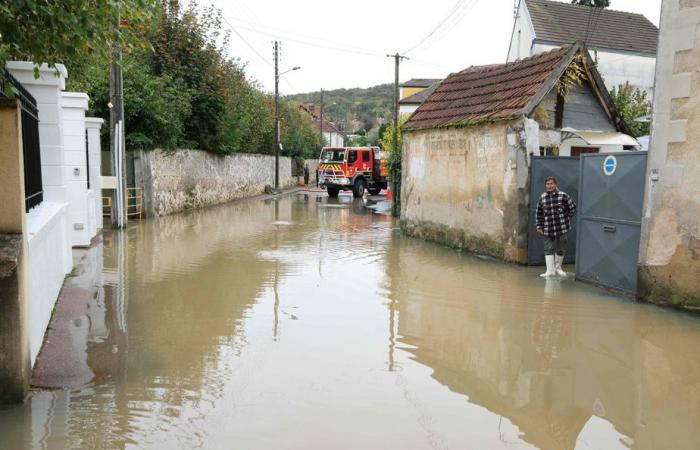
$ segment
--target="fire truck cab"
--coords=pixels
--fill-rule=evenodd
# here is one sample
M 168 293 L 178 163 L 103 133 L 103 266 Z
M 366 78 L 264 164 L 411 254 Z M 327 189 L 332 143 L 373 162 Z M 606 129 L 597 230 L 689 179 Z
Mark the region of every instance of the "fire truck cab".
M 329 197 L 337 197 L 340 190 L 351 190 L 356 198 L 362 197 L 366 188 L 371 195 L 377 195 L 383 189 L 387 189 L 388 171 L 388 154 L 381 151 L 379 147 L 324 147 L 321 152 L 319 164 L 319 186 L 326 187 Z

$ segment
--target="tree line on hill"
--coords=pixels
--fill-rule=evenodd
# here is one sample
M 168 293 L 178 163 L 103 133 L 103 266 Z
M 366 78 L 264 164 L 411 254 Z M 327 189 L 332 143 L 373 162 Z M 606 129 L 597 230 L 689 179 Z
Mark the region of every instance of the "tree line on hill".
M 239 152 L 274 154 L 274 104 L 272 96 L 246 76 L 245 64 L 226 53 L 229 46 L 228 34 L 222 33 L 222 12 L 212 7 L 201 7 L 193 0 L 184 5 L 178 0 L 123 0 L 117 9 L 114 3 L 95 0 L 64 0 L 60 2 L 46 2 L 42 0 L 8 0 L 0 4 L 0 68 L 11 58 L 66 65 L 69 72 L 68 89 L 87 92 L 90 97 L 90 114 L 109 119 L 109 68 L 112 45 L 119 40 L 123 51 L 124 91 L 127 149 L 158 149 L 197 148 L 224 155 Z M 344 133 L 360 134 L 355 144 L 388 146 L 393 94 L 393 84 L 383 84 L 374 87 L 324 91 L 324 112 Z M 281 104 L 281 139 L 284 155 L 300 158 L 315 158 L 322 143 L 320 135 L 309 116 L 296 108 L 299 102 L 320 103 L 320 92 L 286 96 Z M 611 93 L 622 115 L 637 136 L 648 133 L 648 124 L 634 122 L 635 118 L 649 113 L 650 105 L 644 93 L 627 86 L 621 86 Z M 610 5 L 608 0 L 576 0 L 580 4 L 604 7 Z

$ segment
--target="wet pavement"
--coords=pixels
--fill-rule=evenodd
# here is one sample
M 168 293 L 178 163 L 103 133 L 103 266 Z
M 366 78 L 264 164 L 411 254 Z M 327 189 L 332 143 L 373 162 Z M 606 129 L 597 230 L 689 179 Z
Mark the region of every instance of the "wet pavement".
M 91 249 L 64 293 L 35 372 L 34 384 L 67 388 L 33 391 L 26 404 L 0 410 L 0 448 L 409 449 L 463 449 L 520 448 L 565 449 L 700 449 L 700 318 L 620 299 L 593 287 L 567 280 L 540 280 L 540 269 L 501 264 L 403 236 L 383 205 L 344 197 L 334 200 L 308 193 L 239 203 L 132 224 L 123 232 L 105 232 L 104 241 Z

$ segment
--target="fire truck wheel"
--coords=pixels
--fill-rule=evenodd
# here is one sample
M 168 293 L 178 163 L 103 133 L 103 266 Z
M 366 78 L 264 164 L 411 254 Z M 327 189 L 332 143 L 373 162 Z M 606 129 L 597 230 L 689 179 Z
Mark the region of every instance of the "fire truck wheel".
M 375 187 L 371 188 L 368 188 L 369 193 L 372 195 L 377 195 L 381 192 L 381 188 L 379 187 Z
M 327 190 L 327 191 L 329 198 L 338 198 L 339 188 L 332 187 L 328 187 Z
M 364 179 L 360 178 L 358 178 L 355 182 L 353 192 L 353 196 L 356 198 L 362 198 L 364 194 L 365 188 L 365 183 Z

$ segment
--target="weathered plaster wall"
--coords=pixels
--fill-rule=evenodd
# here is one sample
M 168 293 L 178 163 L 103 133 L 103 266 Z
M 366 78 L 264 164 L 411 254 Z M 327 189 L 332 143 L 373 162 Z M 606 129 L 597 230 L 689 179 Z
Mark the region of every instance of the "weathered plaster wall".
M 403 229 L 409 234 L 514 262 L 527 262 L 527 202 L 528 166 L 525 135 L 523 123 L 519 122 L 484 125 L 458 129 L 417 131 L 406 133 L 404 139 L 401 215 Z
M 698 149 L 700 135 L 700 0 L 664 0 L 662 10 L 652 134 L 648 163 L 648 178 L 640 253 L 639 298 L 653 302 L 688 308 L 700 308 L 700 153 Z
M 236 154 L 228 156 L 220 156 L 199 150 L 181 150 L 173 152 L 156 151 L 143 152 L 137 160 L 137 185 L 144 187 L 144 199 L 146 211 L 149 216 L 161 216 L 189 209 L 205 207 L 245 197 L 263 194 L 266 186 L 274 186 L 275 166 L 274 156 L 247 154 Z M 296 178 L 291 176 L 291 158 L 281 157 L 279 162 L 280 188 L 292 186 L 296 183 Z
M 0 404 L 22 402 L 28 389 L 30 370 L 29 342 L 27 306 L 26 259 L 26 222 L 25 215 L 21 112 L 19 100 L 4 100 L 0 101 L 0 203 L 3 207 L 0 217 Z

